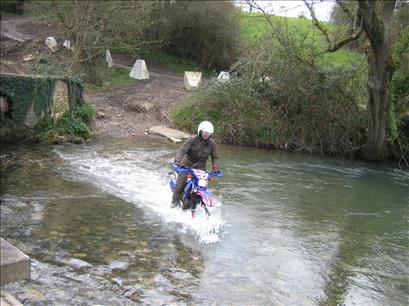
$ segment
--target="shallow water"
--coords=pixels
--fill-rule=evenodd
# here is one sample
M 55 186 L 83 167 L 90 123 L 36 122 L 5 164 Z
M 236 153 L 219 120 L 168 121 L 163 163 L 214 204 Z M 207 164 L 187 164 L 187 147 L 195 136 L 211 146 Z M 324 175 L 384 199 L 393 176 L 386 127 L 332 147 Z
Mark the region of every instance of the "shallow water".
M 8 146 L 1 149 L 1 234 L 33 258 L 32 280 L 6 285 L 8 289 L 27 305 L 51 304 L 88 305 L 96 304 L 131 305 L 185 304 L 190 305 L 226 304 L 249 305 L 406 305 L 409 297 L 409 249 L 408 232 L 409 210 L 409 172 L 386 165 L 221 145 L 221 165 L 226 175 L 210 186 L 218 202 L 209 219 L 201 212 L 193 221 L 189 213 L 169 208 L 171 194 L 168 187 L 167 174 L 178 146 L 159 139 L 140 138 L 133 140 L 107 140 L 74 146 Z

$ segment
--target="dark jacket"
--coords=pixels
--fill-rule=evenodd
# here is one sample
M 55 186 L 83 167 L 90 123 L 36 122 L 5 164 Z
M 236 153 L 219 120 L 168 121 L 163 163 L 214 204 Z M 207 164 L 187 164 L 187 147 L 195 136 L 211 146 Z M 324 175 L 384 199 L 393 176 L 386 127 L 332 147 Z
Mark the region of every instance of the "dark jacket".
M 219 154 L 215 142 L 211 138 L 204 140 L 200 135 L 196 135 L 186 140 L 186 142 L 182 145 L 177 153 L 175 160 L 183 165 L 183 166 L 188 167 L 202 169 L 206 169 L 206 163 L 209 156 L 211 156 L 212 160 L 212 165 L 218 165 Z

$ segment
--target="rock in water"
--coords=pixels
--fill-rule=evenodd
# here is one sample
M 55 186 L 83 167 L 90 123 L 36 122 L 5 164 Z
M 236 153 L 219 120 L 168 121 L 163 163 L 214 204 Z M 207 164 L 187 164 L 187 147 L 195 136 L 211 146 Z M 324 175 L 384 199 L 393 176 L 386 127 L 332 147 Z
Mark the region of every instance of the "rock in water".
M 118 261 L 113 261 L 109 266 L 109 268 L 113 271 L 126 271 L 129 267 L 129 263 L 124 261 L 122 261 L 116 260 Z
M 62 261 L 66 264 L 70 266 L 76 270 L 84 270 L 92 268 L 93 266 L 89 263 L 79 259 L 72 258 L 67 261 Z

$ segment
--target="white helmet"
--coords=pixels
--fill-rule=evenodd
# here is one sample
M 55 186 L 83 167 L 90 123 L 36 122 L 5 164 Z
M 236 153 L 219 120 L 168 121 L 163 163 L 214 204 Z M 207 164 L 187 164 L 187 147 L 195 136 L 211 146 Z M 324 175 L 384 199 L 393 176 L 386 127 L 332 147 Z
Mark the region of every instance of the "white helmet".
M 200 123 L 198 127 L 198 133 L 199 135 L 201 130 L 202 131 L 208 133 L 210 135 L 214 133 L 214 128 L 211 122 L 207 121 L 204 121 Z

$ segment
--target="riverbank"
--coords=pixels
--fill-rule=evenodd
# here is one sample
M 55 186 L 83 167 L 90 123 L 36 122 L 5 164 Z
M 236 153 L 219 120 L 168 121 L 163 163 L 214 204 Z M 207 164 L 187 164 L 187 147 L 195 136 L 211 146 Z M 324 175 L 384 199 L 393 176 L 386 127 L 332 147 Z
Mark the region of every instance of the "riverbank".
M 93 127 L 93 135 L 99 137 L 131 137 L 146 134 L 150 127 L 160 125 L 175 128 L 170 119 L 171 113 L 192 94 L 184 88 L 183 74 L 173 72 L 154 63 L 147 61 L 150 80 L 136 81 L 134 85 L 128 87 L 97 91 L 85 91 L 84 98 L 96 108 L 98 116 Z M 34 17 L 4 17 L 1 22 L 1 58 L 0 73 L 7 73 L 40 75 L 48 66 L 39 64 L 40 59 L 48 58 L 50 65 L 57 65 L 65 60 L 63 50 L 55 53 L 50 53 L 44 43 L 45 37 L 52 36 L 59 42 L 63 42 L 63 35 L 51 25 Z M 124 68 L 131 69 L 137 57 L 112 54 L 114 65 L 111 69 Z M 138 105 L 146 105 L 142 110 Z

